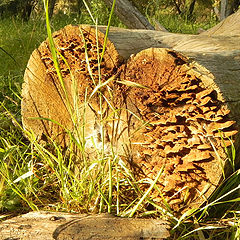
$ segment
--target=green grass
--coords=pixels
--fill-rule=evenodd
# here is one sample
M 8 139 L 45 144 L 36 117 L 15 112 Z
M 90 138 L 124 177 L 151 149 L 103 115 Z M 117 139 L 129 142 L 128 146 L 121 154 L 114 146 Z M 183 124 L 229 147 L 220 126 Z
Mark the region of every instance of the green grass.
M 186 19 L 186 17 L 174 14 L 171 14 L 163 12 L 162 13 L 156 16 L 159 23 L 165 27 L 168 31 L 172 32 L 190 34 L 196 34 L 200 32 L 201 31 L 206 30 L 214 26 L 217 22 L 213 19 L 209 19 L 202 21 L 196 21 Z M 154 25 L 154 20 L 152 24 Z
M 121 216 L 160 217 L 168 220 L 172 223 L 171 234 L 171 239 L 224 239 L 235 240 L 240 239 L 240 210 L 238 206 L 239 201 L 240 175 L 239 169 L 221 185 L 206 205 L 198 209 L 194 209 L 185 213 L 181 216 L 176 216 L 168 209 L 157 205 L 148 197 L 148 193 L 155 187 L 155 182 L 148 182 L 150 188 L 144 193 L 139 187 L 139 183 L 132 175 L 130 170 L 118 155 L 113 151 L 106 153 L 103 146 L 97 150 L 97 157 L 90 159 L 84 154 L 84 116 L 76 124 L 81 127 L 74 133 L 69 132 L 70 143 L 68 149 L 64 150 L 57 143 L 52 142 L 45 146 L 40 145 L 33 134 L 22 129 L 20 114 L 20 94 L 24 71 L 31 52 L 47 37 L 46 25 L 50 39 L 51 35 L 50 30 L 54 31 L 68 24 L 87 23 L 93 23 L 88 15 L 78 18 L 60 13 L 52 20 L 51 25 L 41 16 L 26 23 L 22 22 L 18 19 L 5 19 L 0 21 L 0 47 L 4 50 L 0 51 L 0 97 L 1 101 L 0 110 L 1 115 L 0 120 L 0 207 L 1 213 L 22 212 L 40 209 L 75 212 L 111 212 Z M 198 28 L 212 26 L 213 22 L 203 23 L 195 23 L 178 16 L 162 14 L 155 16 L 167 29 L 176 32 L 195 33 Z M 91 10 L 99 17 L 99 24 L 107 24 L 109 19 L 102 11 L 111 12 L 103 5 L 93 5 Z M 105 83 L 101 83 L 101 75 L 92 94 L 98 95 L 101 111 L 101 100 L 102 96 L 100 90 Z M 116 17 L 113 17 L 113 25 L 121 26 Z M 69 107 L 74 122 L 75 118 L 72 113 L 77 110 Z M 149 204 L 154 206 L 156 210 L 147 210 Z M 51 46 L 53 54 L 57 55 L 52 41 Z M 57 59 L 55 55 L 55 67 L 58 68 Z M 101 123 L 105 121 L 102 113 Z M 61 81 L 61 74 L 59 70 L 59 78 Z M 101 55 L 97 61 L 101 61 Z M 86 105 L 88 100 L 86 96 Z

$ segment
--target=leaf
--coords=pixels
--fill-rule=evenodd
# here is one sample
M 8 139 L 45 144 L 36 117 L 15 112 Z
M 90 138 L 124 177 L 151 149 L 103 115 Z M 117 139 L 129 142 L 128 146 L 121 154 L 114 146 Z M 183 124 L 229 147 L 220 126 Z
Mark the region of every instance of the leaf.
M 184 213 L 183 214 L 179 219 L 177 224 L 174 226 L 172 230 L 177 228 L 182 222 L 193 215 L 193 213 L 197 211 L 199 209 L 192 208 L 194 209 L 191 209 L 187 211 Z
M 135 82 L 130 81 L 126 80 L 120 80 L 122 81 L 118 80 L 115 82 L 131 87 L 135 87 L 147 89 L 151 89 L 150 88 Z
M 133 216 L 139 207 L 142 203 L 147 197 L 148 195 L 151 191 L 157 182 L 159 178 L 163 172 L 165 166 L 162 166 L 162 167 L 158 173 L 155 180 L 152 183 L 149 188 L 144 194 L 136 205 L 135 205 L 130 214 L 129 217 L 133 217 Z
M 28 172 L 22 175 L 13 181 L 13 183 L 16 183 L 31 176 L 34 174 L 33 171 L 28 171 Z
M 183 239 L 187 237 L 193 233 L 196 232 L 204 230 L 220 229 L 225 228 L 226 227 L 218 226 L 207 226 L 205 227 L 200 227 L 189 232 L 181 237 L 181 239 Z

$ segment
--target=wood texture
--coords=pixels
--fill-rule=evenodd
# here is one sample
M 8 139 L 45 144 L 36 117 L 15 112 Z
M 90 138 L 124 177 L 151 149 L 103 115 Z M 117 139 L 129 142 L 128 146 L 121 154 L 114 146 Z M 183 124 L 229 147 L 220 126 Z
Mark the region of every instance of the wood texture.
M 94 125 L 95 112 L 91 111 L 86 111 L 90 114 L 87 116 L 88 121 L 84 124 L 83 114 L 85 110 L 84 103 L 85 96 L 98 84 L 98 72 L 97 49 L 95 33 L 95 29 L 85 26 L 82 30 L 83 38 L 78 27 L 73 28 L 69 26 L 54 34 L 54 39 L 56 43 L 56 48 L 68 63 L 68 66 L 63 59 L 59 59 L 65 86 L 65 91 L 57 76 L 51 57 L 49 46 L 47 41 L 43 42 L 38 49 L 34 51 L 29 61 L 25 74 L 22 95 L 23 96 L 22 107 L 23 125 L 32 130 L 38 136 L 38 140 L 50 138 L 56 140 L 64 145 L 66 140 L 67 135 L 65 134 L 67 129 L 71 129 L 72 131 L 81 125 L 85 124 L 87 129 Z M 120 63 L 121 59 L 112 43 L 109 41 L 101 66 L 101 77 L 103 81 L 113 75 Z M 104 35 L 99 32 L 99 52 L 101 53 L 104 40 Z M 85 62 L 85 43 L 87 47 L 89 59 L 89 67 Z M 77 104 L 79 111 L 71 114 L 73 109 Z M 94 98 L 89 103 L 88 109 L 95 102 Z M 91 68 L 92 74 L 90 75 L 87 67 Z M 77 92 L 74 91 L 77 85 Z M 82 41 L 85 37 L 85 42 Z
M 3 240 L 11 239 L 32 240 L 40 240 L 44 239 L 49 240 L 78 240 L 95 239 L 93 240 L 102 239 L 128 240 L 147 239 L 157 239 L 162 240 L 169 237 L 169 231 L 168 233 L 169 226 L 166 221 L 155 219 L 138 219 L 120 218 L 107 214 L 94 215 L 61 213 L 45 212 L 30 212 L 30 213 L 10 219 L 0 223 L 0 239 Z
M 210 35 L 221 36 L 231 36 L 240 35 L 240 25 L 239 21 L 240 15 L 240 10 L 237 11 L 237 12 L 233 14 L 228 17 L 212 28 L 200 34 L 203 35 L 207 35 L 212 36 Z
M 163 173 L 160 177 L 157 185 L 162 195 L 155 191 L 151 195 L 157 202 L 162 203 L 162 196 L 176 212 L 199 206 L 210 196 L 221 180 L 223 171 L 229 169 L 229 163 L 224 148 L 232 144 L 234 135 L 238 133 L 238 127 L 230 114 L 230 110 L 214 80 L 202 71 L 202 67 L 177 52 L 167 49 L 151 48 L 142 51 L 131 58 L 120 75 L 120 79 L 137 83 L 148 88 L 137 88 L 131 87 L 121 90 L 125 96 L 126 107 L 130 113 L 128 117 L 129 121 L 129 139 L 131 139 L 132 159 L 136 178 L 154 180 L 162 167 L 164 167 Z M 135 116 L 143 121 L 138 121 Z
M 136 7 L 132 5 L 132 3 L 127 0 L 117 0 L 116 2 L 115 9 L 115 13 L 126 26 L 131 29 L 145 29 L 154 30 L 154 28 L 149 22 L 146 17 L 141 14 Z M 105 3 L 110 7 L 112 6 L 113 0 L 104 0 Z
M 236 31 L 234 36 L 185 35 L 147 30 L 131 30 L 115 28 L 111 28 L 101 73 L 103 81 L 109 80 L 109 84 L 100 91 L 109 100 L 104 103 L 104 115 L 109 116 L 104 123 L 106 141 L 104 147 L 114 148 L 125 161 L 130 162 L 133 167 L 136 178 L 154 179 L 161 168 L 165 166 L 163 174 L 160 178 L 158 185 L 169 205 L 176 211 L 181 211 L 201 205 L 212 193 L 223 177 L 223 170 L 230 173 L 232 169 L 227 155 L 224 148 L 231 145 L 231 141 L 236 141 L 236 148 L 238 144 L 237 133 L 239 128 L 240 110 L 240 85 L 239 81 L 240 71 L 240 50 L 238 45 L 240 38 Z M 53 68 L 50 53 L 45 41 L 31 56 L 25 75 L 25 82 L 23 86 L 23 94 L 22 109 L 23 123 L 26 129 L 32 129 L 41 140 L 46 135 L 67 143 L 65 130 L 52 122 L 32 118 L 40 117 L 53 119 L 73 132 L 76 127 L 70 118 L 65 99 Z M 68 26 L 54 34 L 57 48 L 67 59 L 73 74 L 77 81 L 80 111 L 76 115 L 79 120 L 83 114 L 82 103 L 94 87 L 88 73 L 83 46 L 83 39 L 78 26 Z M 100 126 L 103 122 L 99 117 L 99 100 L 93 97 L 85 109 L 86 115 L 86 131 L 88 139 L 96 139 L 94 146 L 101 143 Z M 81 25 L 81 30 L 85 35 L 92 63 L 90 67 L 97 78 L 96 55 L 92 54 L 92 49 L 96 49 L 95 27 Z M 72 97 L 72 88 L 71 75 L 63 62 L 61 66 L 68 92 Z M 98 27 L 101 47 L 106 27 Z M 163 201 L 157 192 L 152 192 L 152 197 L 159 202 Z M 144 88 L 129 86 L 130 81 L 145 86 Z M 86 145 L 88 149 L 93 149 L 91 145 Z M 75 54 L 78 48 L 81 54 Z M 149 185 L 143 184 L 143 189 Z M 70 103 L 74 107 L 74 100 Z M 122 83 L 128 80 L 128 84 Z

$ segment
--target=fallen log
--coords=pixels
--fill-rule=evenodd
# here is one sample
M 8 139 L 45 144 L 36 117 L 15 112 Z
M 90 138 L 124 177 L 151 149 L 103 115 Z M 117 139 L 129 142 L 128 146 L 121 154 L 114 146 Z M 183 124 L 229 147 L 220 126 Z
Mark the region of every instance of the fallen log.
M 129 117 L 129 137 L 131 141 L 134 162 L 136 166 L 135 172 L 138 177 L 154 179 L 164 165 L 164 172 L 160 177 L 157 185 L 160 189 L 152 194 L 156 202 L 162 202 L 164 197 L 171 207 L 177 211 L 191 207 L 197 207 L 209 197 L 219 183 L 230 159 L 226 158 L 225 147 L 231 146 L 233 141 L 232 137 L 238 133 L 238 127 L 230 114 L 230 110 L 213 78 L 202 71 L 202 67 L 193 62 L 176 52 L 167 49 L 153 48 L 141 51 L 129 60 L 121 73 L 120 78 L 126 81 L 134 82 L 147 87 L 143 89 L 130 87 L 121 91 L 126 97 L 126 107 L 131 113 Z M 136 122 L 136 115 L 145 122 Z M 162 195 L 158 194 L 160 190 Z
M 211 35 L 220 36 L 233 36 L 240 35 L 239 29 L 239 25 L 240 11 L 237 11 L 237 12 L 231 15 L 225 19 L 215 26 L 208 30 L 200 34 L 202 35 L 206 35 L 211 36 Z
M 124 159 L 131 161 L 136 177 L 154 179 L 161 168 L 165 167 L 157 185 L 163 194 L 160 198 L 158 191 L 151 192 L 155 201 L 162 202 L 162 196 L 174 210 L 180 211 L 199 206 L 210 196 L 223 178 L 225 172 L 231 172 L 231 167 L 225 149 L 238 139 L 233 139 L 238 131 L 240 85 L 238 80 L 240 73 L 240 53 L 238 45 L 239 36 L 231 37 L 214 37 L 176 34 L 143 30 L 131 30 L 112 28 L 101 67 L 102 82 L 109 81 L 101 89 L 100 93 L 103 97 L 103 114 L 110 117 L 104 123 L 105 135 L 110 146 L 114 146 L 119 155 L 125 155 Z M 44 41 L 39 48 L 34 51 L 30 59 L 25 73 L 23 89 L 22 114 L 24 127 L 31 130 L 41 139 L 48 137 L 56 139 L 63 144 L 68 142 L 66 129 L 75 130 L 76 126 L 73 118 L 80 119 L 85 115 L 87 139 L 94 138 L 101 144 L 100 127 L 102 120 L 99 114 L 99 99 L 94 97 L 86 105 L 84 100 L 98 84 L 98 69 L 97 44 L 95 34 L 95 27 L 83 26 L 67 26 L 54 34 L 54 38 L 57 50 L 62 54 L 68 63 L 59 58 L 68 99 L 61 86 L 54 70 L 48 43 Z M 105 27 L 99 27 L 99 50 L 103 47 Z M 72 110 L 77 103 L 79 110 L 69 114 Z M 86 60 L 85 45 L 89 56 L 89 61 Z M 77 92 L 72 91 L 77 85 Z M 175 49 L 158 49 L 161 47 Z M 79 96 L 75 102 L 75 95 Z M 153 48 L 145 50 L 148 46 Z M 45 119 L 53 119 L 54 122 Z M 124 59 L 129 61 L 123 63 Z
M 52 59 L 50 49 L 47 42 L 43 42 L 38 49 L 33 52 L 29 61 L 25 74 L 22 95 L 23 95 L 22 108 L 23 123 L 28 129 L 32 129 L 39 139 L 45 139 L 49 137 L 60 142 L 64 145 L 66 138 L 66 129 L 76 130 L 79 126 L 76 125 L 76 120 L 79 124 L 83 124 L 83 111 L 85 111 L 85 107 L 84 103 L 87 92 L 91 92 L 98 83 L 100 74 L 103 82 L 113 75 L 122 61 L 113 44 L 108 42 L 101 66 L 101 71 L 99 74 L 97 55 L 102 53 L 104 41 L 104 36 L 100 31 L 98 37 L 98 46 L 95 35 L 95 29 L 85 26 L 82 30 L 81 34 L 78 27 L 67 27 L 54 35 L 58 52 L 63 56 L 59 61 L 64 82 L 61 84 L 56 73 Z M 87 111 L 85 127 L 88 133 L 95 123 L 95 111 Z M 89 101 L 87 108 L 93 109 L 98 106 L 91 106 L 94 102 L 98 102 L 98 100 Z M 71 112 L 78 105 L 79 112 Z M 88 59 L 85 58 L 85 46 L 88 53 Z M 56 121 L 55 122 L 46 120 L 46 118 Z M 91 74 L 87 69 L 91 68 Z
M 90 215 L 84 214 L 72 214 L 57 212 L 41 212 L 32 212 L 16 217 L 7 220 L 0 223 L 0 240 L 9 239 L 40 240 L 44 239 L 51 240 L 71 240 L 98 239 L 114 239 L 118 240 L 125 239 L 131 240 L 138 239 L 152 239 L 152 238 L 161 240 L 166 239 L 170 236 L 168 231 L 169 227 L 168 222 L 157 219 L 132 219 L 115 217 L 109 214 Z
M 139 11 L 130 1 L 126 0 L 120 0 L 115 2 L 116 6 L 115 9 L 115 13 L 119 18 L 127 27 L 127 28 L 134 29 L 149 29 L 154 30 L 154 28 L 149 22 L 146 17 L 139 12 Z M 112 7 L 113 3 L 113 0 L 104 0 L 105 3 L 110 7 Z

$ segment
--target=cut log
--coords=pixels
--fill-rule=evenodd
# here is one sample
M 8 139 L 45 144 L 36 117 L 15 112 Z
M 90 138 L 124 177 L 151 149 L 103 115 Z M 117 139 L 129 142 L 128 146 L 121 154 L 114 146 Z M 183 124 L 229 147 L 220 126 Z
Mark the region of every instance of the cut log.
M 240 10 L 237 11 L 237 12 L 233 14 L 228 17 L 212 28 L 200 34 L 202 35 L 206 35 L 225 36 L 229 36 L 240 35 L 240 25 L 239 21 L 240 17 Z
M 224 36 L 216 37 L 175 34 L 143 30 L 132 30 L 112 28 L 109 35 L 109 39 L 101 68 L 102 82 L 109 80 L 107 84 L 101 89 L 100 94 L 105 95 L 104 108 L 104 114 L 109 116 L 104 124 L 105 132 L 109 146 L 113 146 L 120 155 L 126 155 L 126 148 L 129 152 L 127 158 L 135 163 L 133 168 L 136 178 L 145 178 L 153 180 L 161 168 L 165 168 L 157 184 L 162 193 L 161 197 L 157 191 L 153 191 L 151 196 L 158 202 L 162 202 L 162 195 L 174 210 L 180 211 L 201 205 L 212 193 L 223 177 L 223 170 L 230 172 L 225 146 L 229 146 L 234 141 L 239 142 L 234 136 L 238 133 L 240 115 L 239 110 L 239 98 L 240 86 L 239 82 L 240 66 L 239 36 L 232 37 Z M 23 88 L 22 114 L 24 127 L 33 130 L 40 140 L 45 136 L 57 139 L 60 143 L 67 142 L 65 131 L 60 125 L 67 129 L 74 131 L 76 127 L 68 109 L 76 103 L 72 89 L 74 85 L 73 76 L 76 82 L 78 110 L 72 114 L 79 120 L 85 111 L 86 133 L 88 138 L 96 138 L 101 145 L 101 139 L 99 127 L 102 123 L 99 114 L 99 99 L 94 97 L 89 101 L 87 107 L 84 101 L 91 93 L 96 86 L 98 74 L 95 29 L 88 26 L 81 26 L 81 32 L 77 26 L 68 26 L 54 34 L 55 41 L 57 50 L 65 57 L 70 67 L 71 72 L 60 58 L 60 64 L 63 74 L 67 92 L 70 97 L 70 107 L 56 76 L 47 42 L 42 43 L 38 50 L 34 51 L 30 59 L 26 70 Z M 105 27 L 100 27 L 98 31 L 100 51 L 103 42 Z M 86 63 L 84 44 L 84 37 L 86 42 L 90 65 Z M 88 75 L 88 65 L 93 70 L 93 79 Z M 56 121 L 59 125 L 51 121 L 43 120 L 47 118 Z M 122 63 L 122 59 L 128 59 L 127 63 Z M 176 51 L 159 48 L 171 48 Z
M 157 219 L 132 219 L 115 217 L 109 214 L 92 215 L 82 214 L 75 214 L 47 212 L 30 212 L 30 213 L 7 220 L 0 223 L 0 240 L 6 239 L 40 240 L 44 239 L 49 240 L 65 240 L 106 239 L 126 240 L 149 239 L 158 239 L 160 240 L 167 239 L 170 235 L 168 231 L 169 227 L 168 222 Z
M 156 48 L 142 51 L 130 59 L 121 73 L 120 79 L 137 83 L 147 87 L 143 89 L 130 87 L 122 91 L 126 97 L 127 108 L 133 115 L 129 123 L 129 127 L 135 126 L 130 131 L 130 135 L 133 154 L 133 161 L 140 178 L 149 178 L 153 181 L 161 168 L 165 167 L 157 185 L 162 195 L 157 192 L 153 193 L 155 200 L 161 202 L 163 196 L 171 207 L 177 211 L 191 207 L 195 207 L 209 197 L 221 180 L 224 166 L 227 161 L 224 146 L 232 145 L 230 140 L 236 134 L 238 127 L 230 115 L 229 109 L 222 97 L 212 78 L 200 72 L 201 70 L 196 64 L 178 53 L 171 50 Z M 136 123 L 136 115 L 143 120 L 144 124 L 140 122 Z
M 146 17 L 141 14 L 138 10 L 130 1 L 126 0 L 119 0 L 114 4 L 116 5 L 115 9 L 115 13 L 126 26 L 131 29 L 147 29 L 154 30 L 154 28 L 149 22 Z M 113 1 L 114 0 L 104 0 L 105 3 L 110 7 L 112 7 Z
M 103 59 L 101 63 L 101 72 L 98 71 L 98 58 L 100 59 L 104 43 L 104 36 L 100 31 L 98 37 L 98 47 L 95 35 L 95 29 L 86 26 L 82 28 L 74 27 L 69 26 L 54 34 L 54 38 L 57 51 L 63 56 L 59 59 L 59 63 L 64 81 L 62 85 L 57 76 L 52 59 L 48 41 L 42 43 L 38 49 L 34 51 L 29 61 L 25 74 L 25 80 L 22 93 L 23 98 L 22 107 L 23 125 L 30 129 L 37 135 L 39 140 L 49 138 L 56 140 L 64 145 L 66 138 L 66 129 L 76 130 L 81 125 L 85 124 L 86 132 L 92 132 L 91 128 L 95 123 L 95 116 L 97 111 L 87 111 L 86 122 L 83 118 L 83 113 L 86 109 L 84 104 L 85 96 L 92 92 L 99 82 L 99 73 L 103 82 L 113 75 L 122 61 L 113 44 L 108 41 Z M 89 103 L 87 108 L 95 109 L 90 105 L 96 102 L 94 98 Z M 85 56 L 85 49 L 88 53 L 88 64 Z M 78 105 L 79 112 L 72 112 Z M 91 69 L 91 74 L 87 69 Z M 77 93 L 75 91 L 77 85 Z

